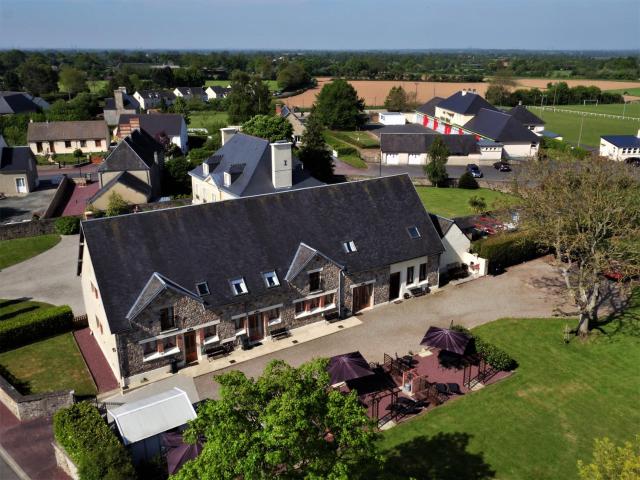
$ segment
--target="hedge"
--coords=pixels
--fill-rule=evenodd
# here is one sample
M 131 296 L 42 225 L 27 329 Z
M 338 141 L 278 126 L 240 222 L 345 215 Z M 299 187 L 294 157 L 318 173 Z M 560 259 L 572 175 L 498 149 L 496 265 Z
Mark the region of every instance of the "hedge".
M 131 459 L 127 451 L 107 424 L 95 406 L 85 402 L 81 402 L 57 411 L 53 419 L 53 427 L 55 439 L 64 449 L 77 466 L 81 480 L 101 480 L 136 479 L 136 474 Z
M 502 233 L 482 239 L 473 243 L 472 248 L 472 252 L 489 261 L 489 269 L 490 273 L 497 273 L 502 271 L 507 267 L 531 260 L 547 253 L 548 249 L 543 248 L 538 244 L 525 231 Z
M 80 221 L 78 217 L 69 216 L 67 217 L 61 217 L 55 221 L 55 226 L 56 232 L 62 235 L 71 235 L 79 233 Z
M 472 339 L 474 343 L 476 352 L 482 355 L 485 361 L 498 370 L 503 371 L 510 371 L 518 367 L 517 361 L 505 351 L 491 343 L 485 341 L 476 335 L 475 335 L 468 329 L 460 325 L 454 325 L 450 329 L 464 333 Z
M 465 189 L 478 189 L 479 187 L 478 183 L 475 179 L 470 172 L 464 172 L 460 177 L 457 184 L 458 188 Z
M 53 335 L 66 332 L 73 328 L 73 316 L 70 306 L 61 306 L 41 309 L 26 313 L 15 317 L 0 321 L 0 352 L 16 348 Z
M 340 146 L 334 148 L 339 157 L 342 156 L 354 155 L 359 156 L 358 150 L 357 149 L 353 147 L 344 146 Z

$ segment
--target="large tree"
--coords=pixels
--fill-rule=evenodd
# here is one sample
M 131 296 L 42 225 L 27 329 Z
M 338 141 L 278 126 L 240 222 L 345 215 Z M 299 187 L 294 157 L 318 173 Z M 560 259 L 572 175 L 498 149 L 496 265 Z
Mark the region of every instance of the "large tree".
M 227 98 L 228 112 L 230 122 L 234 124 L 246 122 L 255 115 L 265 115 L 271 113 L 271 95 L 267 85 L 259 76 L 251 76 L 245 72 L 235 71 L 232 76 L 231 85 L 231 91 Z
M 325 85 L 324 85 L 316 100 L 315 107 L 315 112 L 322 123 L 330 129 L 343 130 L 353 130 L 358 127 L 363 125 L 365 121 L 363 113 L 364 107 L 364 100 L 359 98 L 356 91 L 353 86 L 346 81 L 341 79 L 337 79 Z
M 279 360 L 274 360 L 267 365 L 262 376 L 255 380 L 236 370 L 216 377 L 220 385 L 220 400 L 207 400 L 198 408 L 198 418 L 190 423 L 184 438 L 191 443 L 203 437 L 205 441 L 202 453 L 195 459 L 185 464 L 176 476 L 177 479 L 249 479 L 298 478 L 319 479 L 358 478 L 360 471 L 359 465 L 376 462 L 375 435 L 371 422 L 354 394 L 346 395 L 329 388 L 329 377 L 326 371 L 327 360 L 315 360 L 294 368 Z
M 290 122 L 280 116 L 266 115 L 256 115 L 242 125 L 242 131 L 247 134 L 263 138 L 273 142 L 280 140 L 292 140 L 293 128 Z
M 35 62 L 36 61 L 28 61 L 21 65 L 17 70 L 22 86 L 30 93 L 37 96 L 42 94 L 56 92 L 58 88 L 57 84 L 58 80 L 58 75 L 49 65 Z
M 307 119 L 305 126 L 305 131 L 301 139 L 302 145 L 299 151 L 299 157 L 305 168 L 310 171 L 313 176 L 318 179 L 327 182 L 333 180 L 334 168 L 334 164 L 332 154 L 327 148 L 323 134 L 324 127 L 314 112 L 312 112 Z
M 424 168 L 425 173 L 432 184 L 437 187 L 442 186 L 448 181 L 448 174 L 446 169 L 446 165 L 450 153 L 448 148 L 440 136 L 437 136 L 429 148 L 428 153 L 428 161 Z
M 278 72 L 277 80 L 279 88 L 284 91 L 292 91 L 305 86 L 310 82 L 311 78 L 304 68 L 304 66 L 296 62 L 292 62 L 283 65 Z
M 409 106 L 409 100 L 408 96 L 406 92 L 402 86 L 396 86 L 391 88 L 386 98 L 384 103 L 384 107 L 389 111 L 398 112 L 402 112 L 408 110 Z
M 69 100 L 73 94 L 74 95 L 87 89 L 86 78 L 85 72 L 69 66 L 65 66 L 60 70 L 59 77 L 60 90 L 68 94 Z
M 576 159 L 568 155 L 560 159 L 531 162 L 516 179 L 515 188 L 521 199 L 519 212 L 522 224 L 542 246 L 549 248 L 554 252 L 555 264 L 561 273 L 567 292 L 578 308 L 579 316 L 578 333 L 585 336 L 597 321 L 599 307 L 607 282 L 602 274 L 610 273 L 622 280 L 629 279 L 640 273 L 640 180 L 632 168 L 622 163 L 600 158 Z

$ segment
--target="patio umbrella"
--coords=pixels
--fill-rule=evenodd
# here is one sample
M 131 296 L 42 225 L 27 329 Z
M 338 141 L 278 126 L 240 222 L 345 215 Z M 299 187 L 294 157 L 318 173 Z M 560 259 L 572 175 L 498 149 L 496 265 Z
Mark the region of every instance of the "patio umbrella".
M 349 353 L 332 357 L 329 362 L 328 369 L 331 379 L 331 384 L 334 385 L 343 382 L 372 375 L 374 375 L 367 362 L 359 351 Z
M 185 444 L 180 433 L 173 432 L 169 432 L 162 435 L 162 445 L 167 448 L 166 458 L 167 460 L 168 473 L 171 475 L 177 472 L 181 467 L 185 463 L 189 460 L 194 459 L 199 455 L 202 450 L 202 445 L 199 441 L 195 444 Z
M 425 346 L 432 347 L 451 352 L 461 355 L 464 354 L 466 347 L 470 340 L 470 338 L 464 333 L 436 327 L 430 327 L 421 341 L 420 345 Z

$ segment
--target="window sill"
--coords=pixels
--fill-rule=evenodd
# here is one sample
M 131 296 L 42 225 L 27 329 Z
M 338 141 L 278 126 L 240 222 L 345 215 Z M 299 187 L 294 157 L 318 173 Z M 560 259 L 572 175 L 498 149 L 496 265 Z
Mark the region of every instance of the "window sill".
M 246 329 L 241 329 L 243 330 L 237 330 L 235 334 L 236 337 L 242 335 L 246 335 Z
M 277 319 L 270 320 L 268 323 L 268 326 L 271 326 L 279 324 L 283 321 L 282 320 L 281 318 L 277 318 Z
M 304 318 L 320 314 L 325 312 L 336 308 L 335 304 L 331 304 L 322 308 L 318 308 L 314 310 L 307 312 L 302 313 L 295 316 L 296 319 Z
M 143 360 L 145 362 L 154 360 L 159 359 L 170 356 L 180 353 L 180 349 L 177 347 L 173 347 L 173 348 L 166 350 L 163 352 L 157 352 L 144 357 Z
M 206 338 L 205 339 L 203 344 L 206 345 L 219 342 L 219 336 L 217 335 L 215 336 L 214 336 Z
M 173 327 L 165 330 L 161 330 L 160 333 L 164 335 L 165 334 L 170 333 L 174 331 L 178 331 L 180 329 L 177 327 Z

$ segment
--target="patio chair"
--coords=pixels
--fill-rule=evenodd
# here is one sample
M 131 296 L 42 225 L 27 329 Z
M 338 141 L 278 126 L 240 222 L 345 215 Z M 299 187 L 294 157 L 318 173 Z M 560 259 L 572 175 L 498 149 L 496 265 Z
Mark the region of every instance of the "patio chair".
M 449 390 L 447 384 L 443 383 L 436 383 L 436 389 L 438 393 L 438 394 L 447 395 L 449 394 Z
M 457 395 L 463 395 L 463 393 L 460 389 L 460 388 L 459 384 L 455 383 L 447 383 L 446 385 L 449 392 L 450 393 Z

